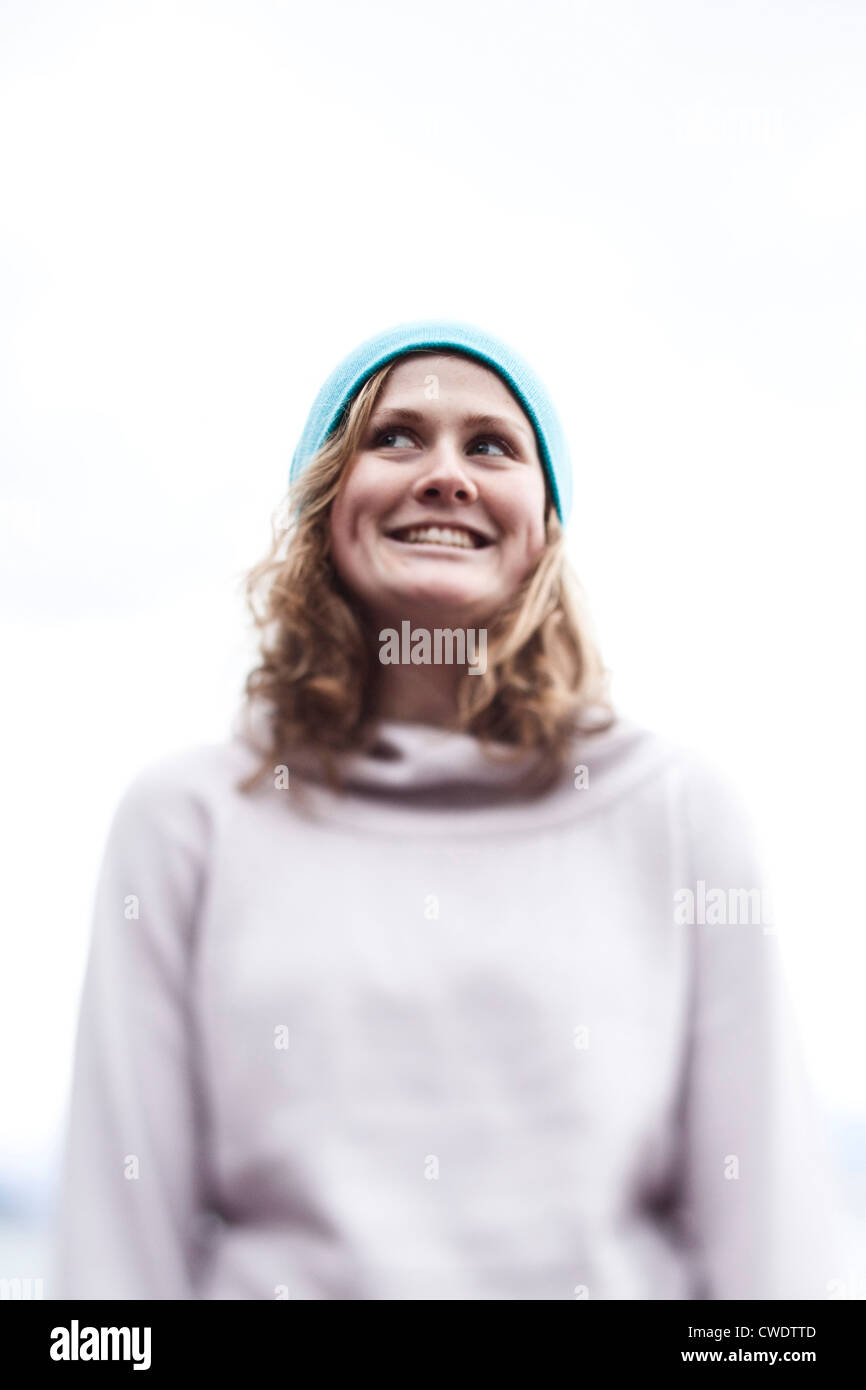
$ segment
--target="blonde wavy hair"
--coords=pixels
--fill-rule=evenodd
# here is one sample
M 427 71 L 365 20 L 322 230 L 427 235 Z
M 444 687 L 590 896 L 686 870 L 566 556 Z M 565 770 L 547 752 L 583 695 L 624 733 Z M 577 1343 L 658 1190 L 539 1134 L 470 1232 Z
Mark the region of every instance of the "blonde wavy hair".
M 329 786 L 340 789 L 339 755 L 370 749 L 376 738 L 375 700 L 379 667 L 377 633 L 334 567 L 330 539 L 330 512 L 387 378 L 406 352 L 371 375 L 345 407 L 337 426 L 279 505 L 271 520 L 271 542 L 267 555 L 242 578 L 242 590 L 259 635 L 259 662 L 247 676 L 243 689 L 247 703 L 265 701 L 269 709 L 270 744 L 260 766 L 237 787 L 250 792 L 294 748 L 317 754 Z M 514 760 L 536 753 L 520 788 L 540 794 L 558 778 L 572 759 L 575 737 L 610 727 L 614 716 L 608 693 L 608 677 L 589 627 L 582 590 L 565 553 L 565 539 L 545 473 L 547 544 L 538 562 L 487 629 L 487 666 L 482 674 L 458 673 L 457 712 L 449 728 L 476 736 L 492 761 L 504 756 L 490 744 L 511 745 Z M 421 356 L 431 349 L 410 349 Z

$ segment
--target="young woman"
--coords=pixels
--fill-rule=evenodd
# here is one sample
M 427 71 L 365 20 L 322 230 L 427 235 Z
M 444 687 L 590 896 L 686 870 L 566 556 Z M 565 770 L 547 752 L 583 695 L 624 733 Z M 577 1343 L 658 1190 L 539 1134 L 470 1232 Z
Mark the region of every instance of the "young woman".
M 563 548 L 573 486 L 563 433 L 544 387 L 513 349 L 468 324 L 437 321 L 401 325 L 366 341 L 339 365 L 318 394 L 293 461 L 289 498 L 267 558 L 247 579 L 262 650 L 230 739 L 165 759 L 136 776 L 119 804 L 105 851 L 80 1018 L 60 1202 L 55 1296 L 109 1299 L 562 1299 L 821 1298 L 843 1273 L 828 1171 L 748 824 L 723 780 L 694 757 L 614 713 Z

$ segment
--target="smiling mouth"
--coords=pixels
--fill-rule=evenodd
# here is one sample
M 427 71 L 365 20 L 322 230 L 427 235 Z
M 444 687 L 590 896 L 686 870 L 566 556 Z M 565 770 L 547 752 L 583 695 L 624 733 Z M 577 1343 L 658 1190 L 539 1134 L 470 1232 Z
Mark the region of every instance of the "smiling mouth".
M 471 528 L 465 527 L 426 526 L 422 527 L 402 527 L 387 533 L 388 538 L 407 545 L 434 545 L 453 549 L 472 550 L 485 548 L 493 544 L 489 539 Z

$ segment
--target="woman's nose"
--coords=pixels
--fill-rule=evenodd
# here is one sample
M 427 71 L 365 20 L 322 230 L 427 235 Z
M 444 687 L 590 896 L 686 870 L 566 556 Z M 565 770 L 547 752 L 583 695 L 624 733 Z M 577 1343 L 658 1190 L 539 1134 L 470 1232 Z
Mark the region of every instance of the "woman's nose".
M 477 496 L 477 489 L 468 472 L 461 454 L 451 445 L 441 444 L 432 451 L 416 482 L 415 493 L 420 496 L 439 496 L 445 499 L 471 500 Z

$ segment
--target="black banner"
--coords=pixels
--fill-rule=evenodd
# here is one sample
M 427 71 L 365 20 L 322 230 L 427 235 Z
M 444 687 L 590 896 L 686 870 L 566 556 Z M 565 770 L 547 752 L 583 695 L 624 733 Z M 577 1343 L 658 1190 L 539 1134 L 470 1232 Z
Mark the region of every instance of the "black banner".
M 190 1370 L 221 1377 L 266 1364 L 289 1375 L 310 1363 L 323 1369 L 344 1351 L 356 1375 L 368 1374 L 372 1356 L 378 1376 L 390 1361 L 400 1379 L 441 1366 L 450 1374 L 459 1360 L 452 1330 L 443 1320 L 455 1316 L 461 1373 L 470 1357 L 487 1371 L 500 1359 L 512 1365 L 516 1353 L 549 1364 L 558 1355 L 575 1370 L 637 1370 L 648 1373 L 711 1365 L 803 1366 L 824 1374 L 857 1363 L 863 1325 L 863 1301 L 781 1303 L 753 1301 L 710 1303 L 606 1301 L 577 1301 L 566 1311 L 512 1312 L 502 1329 L 490 1325 L 477 1303 L 450 1306 L 402 1303 L 395 1325 L 393 1313 L 375 1327 L 376 1342 L 358 1313 L 325 1312 L 321 1307 L 284 1302 L 76 1302 L 25 1300 L 0 1302 L 0 1324 L 4 1369 L 37 1370 L 62 1378 L 74 1374 L 145 1372 L 153 1380 Z M 405 1344 L 402 1334 L 414 1324 L 418 1333 Z M 543 1343 L 537 1340 L 537 1317 L 543 1318 Z M 514 1317 L 527 1316 L 526 1329 L 516 1326 Z M 412 1347 L 418 1351 L 420 1365 L 411 1364 Z

